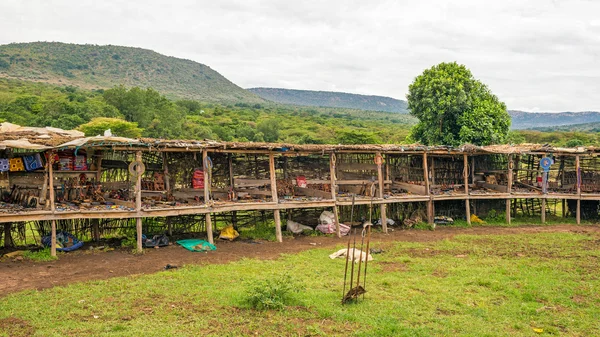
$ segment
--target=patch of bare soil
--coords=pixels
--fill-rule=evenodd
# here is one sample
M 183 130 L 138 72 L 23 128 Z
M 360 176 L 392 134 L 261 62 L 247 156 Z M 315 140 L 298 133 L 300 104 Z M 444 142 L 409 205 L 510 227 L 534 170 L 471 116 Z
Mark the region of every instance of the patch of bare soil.
M 0 331 L 3 331 L 7 333 L 12 337 L 28 337 L 34 335 L 35 329 L 26 321 L 18 318 L 12 317 L 8 317 L 0 320 Z
M 10 259 L 0 262 L 0 297 L 11 293 L 29 289 L 43 289 L 82 281 L 106 279 L 113 277 L 154 273 L 160 271 L 168 264 L 180 266 L 191 264 L 201 265 L 208 264 L 223 264 L 245 258 L 276 259 L 282 254 L 291 254 L 314 248 L 331 247 L 345 244 L 347 240 L 334 237 L 312 237 L 301 236 L 293 238 L 284 238 L 284 243 L 270 242 L 250 242 L 246 241 L 218 242 L 216 251 L 205 253 L 192 253 L 176 245 L 155 249 L 148 249 L 144 255 L 135 255 L 126 250 L 117 250 L 106 252 L 91 252 L 84 247 L 77 251 L 60 255 L 59 260 L 50 262 L 34 262 L 26 260 L 17 261 Z M 458 235 L 485 235 L 557 232 L 590 233 L 600 233 L 600 226 L 595 226 L 556 225 L 558 226 L 532 226 L 511 228 L 493 227 L 453 228 L 438 227 L 435 231 L 395 229 L 388 234 L 372 233 L 372 247 L 396 241 L 413 242 L 424 242 L 441 240 Z

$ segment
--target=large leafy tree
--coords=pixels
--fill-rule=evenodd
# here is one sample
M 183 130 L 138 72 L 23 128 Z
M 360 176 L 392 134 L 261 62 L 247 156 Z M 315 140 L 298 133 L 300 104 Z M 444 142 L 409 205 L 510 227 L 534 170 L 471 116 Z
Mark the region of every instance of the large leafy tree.
M 407 97 L 410 113 L 419 119 L 419 123 L 411 130 L 410 139 L 426 145 L 434 145 L 439 144 L 456 146 L 467 143 L 482 145 L 496 144 L 506 142 L 511 122 L 504 103 L 498 100 L 484 84 L 475 78 L 465 66 L 454 63 L 441 63 L 426 70 L 416 78 L 410 86 Z

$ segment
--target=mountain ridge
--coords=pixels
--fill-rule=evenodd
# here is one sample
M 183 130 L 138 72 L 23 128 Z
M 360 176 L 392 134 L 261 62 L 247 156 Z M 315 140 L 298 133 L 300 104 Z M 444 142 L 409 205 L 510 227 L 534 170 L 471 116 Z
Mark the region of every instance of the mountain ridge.
M 168 56 L 143 48 L 108 45 L 74 44 L 55 42 L 32 42 L 0 45 L 0 77 L 48 83 L 78 86 L 89 89 L 105 89 L 120 85 L 131 87 L 150 87 L 172 97 L 222 103 L 264 103 L 263 99 L 241 88 L 208 66 L 194 61 Z
M 379 111 L 401 113 L 408 113 L 406 101 L 395 99 L 390 97 L 374 95 L 367 95 L 339 92 L 291 89 L 260 87 L 248 88 L 247 90 L 267 100 L 283 104 L 288 104 L 304 106 L 310 106 L 357 109 L 371 111 Z

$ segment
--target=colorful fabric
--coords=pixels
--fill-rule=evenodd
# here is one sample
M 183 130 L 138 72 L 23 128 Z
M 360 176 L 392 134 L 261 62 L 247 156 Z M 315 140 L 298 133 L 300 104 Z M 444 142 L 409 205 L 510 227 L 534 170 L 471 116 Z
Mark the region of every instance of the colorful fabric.
M 36 153 L 36 154 L 23 157 L 25 167 L 27 171 L 31 171 L 39 169 L 43 167 L 41 157 L 39 153 Z
M 9 161 L 8 159 L 4 158 L 0 158 L 0 172 L 5 172 L 9 171 L 10 166 Z
M 216 246 L 204 240 L 198 239 L 186 239 L 184 240 L 180 240 L 176 242 L 176 243 L 180 245 L 186 249 L 193 252 L 205 252 L 209 251 L 216 250 Z
M 10 171 L 13 172 L 21 171 L 25 171 L 24 163 L 22 158 L 18 157 L 19 158 L 15 158 L 9 159 L 10 167 Z

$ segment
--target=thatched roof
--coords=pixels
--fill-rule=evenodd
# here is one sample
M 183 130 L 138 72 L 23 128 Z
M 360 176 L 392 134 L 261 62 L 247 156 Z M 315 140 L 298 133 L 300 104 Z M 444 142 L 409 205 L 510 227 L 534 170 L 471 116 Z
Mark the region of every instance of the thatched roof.
M 245 150 L 287 153 L 299 152 L 306 153 L 356 152 L 369 153 L 381 152 L 386 153 L 421 153 L 425 152 L 438 155 L 467 153 L 472 155 L 485 154 L 557 153 L 572 154 L 599 153 L 600 148 L 590 147 L 563 148 L 537 144 L 502 145 L 478 146 L 467 144 L 459 147 L 441 146 L 426 146 L 418 144 L 363 144 L 349 145 L 315 144 L 272 143 L 258 142 L 222 142 L 210 140 L 169 140 L 149 138 L 133 139 L 121 137 L 107 136 L 85 137 L 82 132 L 48 127 L 44 128 L 24 127 L 9 123 L 0 123 L 0 149 L 7 148 L 19 148 L 41 150 L 57 148 L 91 147 L 100 148 L 129 147 L 137 149 L 184 151 L 195 151 L 206 149 L 225 151 L 230 150 Z

